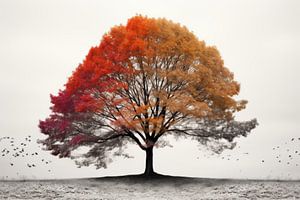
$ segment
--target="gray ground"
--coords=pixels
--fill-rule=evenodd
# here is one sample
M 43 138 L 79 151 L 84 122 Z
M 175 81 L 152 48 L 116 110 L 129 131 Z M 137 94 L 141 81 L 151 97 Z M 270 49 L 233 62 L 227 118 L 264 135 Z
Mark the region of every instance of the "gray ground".
M 118 199 L 126 200 L 127 199 L 173 199 L 177 200 L 188 199 L 261 199 L 300 199 L 300 181 L 262 181 L 240 180 L 203 179 L 195 178 L 170 177 L 147 179 L 128 176 L 126 177 L 104 178 L 92 179 L 58 180 L 44 181 L 4 181 L 0 182 L 0 199 L 7 199 L 11 200 L 18 199 L 62 199 L 67 200 L 84 199 L 88 200 L 95 199 L 109 200 Z

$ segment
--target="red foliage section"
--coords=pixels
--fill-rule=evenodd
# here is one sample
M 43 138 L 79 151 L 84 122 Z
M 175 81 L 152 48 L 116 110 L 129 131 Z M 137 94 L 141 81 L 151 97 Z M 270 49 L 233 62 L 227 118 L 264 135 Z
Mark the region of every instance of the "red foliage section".
M 149 32 L 152 26 L 149 19 L 138 16 L 129 20 L 127 26 L 117 26 L 111 29 L 111 31 L 103 36 L 101 43 L 97 46 L 90 49 L 86 57 L 73 73 L 65 85 L 65 89 L 59 91 L 57 95 L 50 95 L 52 106 L 51 105 L 52 114 L 47 118 L 39 123 L 39 127 L 42 133 L 49 137 L 43 142 L 54 155 L 68 156 L 71 149 L 82 142 L 87 141 L 91 135 L 77 128 L 79 123 L 86 123 L 86 115 L 90 116 L 94 113 L 100 113 L 106 108 L 110 106 L 116 107 L 121 104 L 126 104 L 129 100 L 124 98 L 116 97 L 115 92 L 128 88 L 127 82 L 121 81 L 122 77 L 129 76 L 135 72 L 132 66 L 126 65 L 131 55 L 138 53 L 142 54 L 146 44 L 141 38 Z M 58 145 L 57 141 L 64 143 Z
M 51 135 L 53 139 L 59 140 L 63 139 L 65 134 L 66 134 L 70 131 L 71 123 L 69 120 L 58 115 L 54 114 L 55 115 L 50 115 L 50 117 L 43 121 L 40 121 L 39 126 L 39 128 L 43 131 L 41 132 L 47 135 Z
M 65 91 L 60 90 L 57 96 L 50 94 L 51 102 L 53 105 L 51 108 L 51 110 L 55 113 L 73 113 L 74 111 L 74 101 L 73 103 L 74 98 L 72 98 L 72 96 L 64 90 Z
M 129 87 L 130 82 L 130 78 L 139 73 L 134 64 L 137 60 L 147 56 L 151 57 L 154 48 L 149 46 L 155 44 L 155 37 L 159 28 L 154 19 L 140 16 L 136 16 L 128 20 L 127 26 L 115 26 L 108 33 L 104 35 L 99 45 L 91 48 L 83 61 L 76 69 L 66 83 L 64 90 L 60 90 L 57 95 L 51 95 L 51 107 L 52 113 L 47 119 L 40 121 L 39 125 L 40 131 L 49 137 L 43 142 L 54 155 L 67 156 L 72 148 L 84 141 L 87 141 L 95 136 L 90 130 L 93 128 L 97 129 L 100 126 L 93 127 L 96 122 L 87 122 L 87 118 L 95 115 L 106 118 L 106 126 L 111 128 L 112 132 L 116 131 L 121 134 L 122 127 L 133 128 L 139 124 L 139 120 L 132 120 L 132 113 L 136 106 L 136 102 L 133 103 L 130 96 L 123 95 Z M 141 91 L 134 91 L 135 94 Z M 57 144 L 58 141 L 64 144 Z M 122 112 L 118 108 L 123 108 Z

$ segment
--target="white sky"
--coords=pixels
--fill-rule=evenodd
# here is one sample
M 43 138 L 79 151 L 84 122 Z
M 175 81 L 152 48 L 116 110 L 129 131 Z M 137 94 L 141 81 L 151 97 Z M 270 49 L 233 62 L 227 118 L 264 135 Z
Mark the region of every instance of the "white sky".
M 139 13 L 151 17 L 165 17 L 186 26 L 208 44 L 217 46 L 228 68 L 235 73 L 235 77 L 241 84 L 240 98 L 249 100 L 248 108 L 238 115 L 238 119 L 245 120 L 256 117 L 260 124 L 249 137 L 239 140 L 240 148 L 225 152 L 221 155 L 205 157 L 209 152 L 204 150 L 200 151 L 194 141 L 184 140 L 172 143 L 174 147 L 155 150 L 154 155 L 155 168 L 157 172 L 175 175 L 205 177 L 260 178 L 300 178 L 300 156 L 293 155 L 293 160 L 289 160 L 288 155 L 300 148 L 300 140 L 290 141 L 294 137 L 300 137 L 298 126 L 300 119 L 300 83 L 299 79 L 300 51 L 300 1 L 285 0 L 225 1 L 209 0 L 205 1 L 179 0 L 150 1 L 140 0 L 104 1 L 48 0 L 0 0 L 0 137 L 12 136 L 21 142 L 28 135 L 32 135 L 35 139 L 43 137 L 38 128 L 38 119 L 45 119 L 50 112 L 50 93 L 56 93 L 65 83 L 72 72 L 84 58 L 91 46 L 98 45 L 103 34 L 115 25 L 126 23 L 127 19 Z M 144 152 L 135 147 L 130 147 L 129 150 L 136 158 L 127 160 L 117 159 L 105 170 L 96 170 L 92 167 L 77 169 L 73 161 L 66 159 L 59 159 L 39 150 L 39 156 L 26 158 L 0 157 L 0 177 L 17 178 L 59 178 L 114 175 L 133 173 L 142 173 L 144 169 Z M 39 161 L 44 158 L 52 161 L 50 168 Z M 10 147 L 6 141 L 0 141 L 0 150 Z M 28 150 L 33 152 L 39 148 L 32 142 Z M 39 165 L 33 169 L 25 166 L 29 162 Z M 231 154 L 233 158 L 229 161 L 220 157 Z M 277 162 L 277 152 L 281 155 L 282 164 Z M 280 146 L 277 151 L 271 149 Z M 9 166 L 12 161 L 15 166 Z M 249 155 L 243 154 L 249 151 Z

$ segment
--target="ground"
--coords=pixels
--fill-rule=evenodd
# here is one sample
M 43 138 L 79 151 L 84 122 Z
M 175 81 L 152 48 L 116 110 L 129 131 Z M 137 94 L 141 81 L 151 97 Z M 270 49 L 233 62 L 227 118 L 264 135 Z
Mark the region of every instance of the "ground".
M 175 200 L 192 199 L 196 200 L 203 199 L 290 199 L 300 199 L 300 181 L 269 181 L 247 180 L 213 179 L 160 176 L 150 178 L 146 178 L 138 176 L 125 176 L 121 177 L 109 177 L 89 179 L 53 180 L 27 181 L 4 181 L 0 182 L 0 199 L 7 199 L 11 200 L 20 199 L 56 199 L 71 200 L 75 199 L 96 200 L 111 200 L 120 199 L 124 200 L 131 199 L 149 199 L 153 200 L 162 199 Z

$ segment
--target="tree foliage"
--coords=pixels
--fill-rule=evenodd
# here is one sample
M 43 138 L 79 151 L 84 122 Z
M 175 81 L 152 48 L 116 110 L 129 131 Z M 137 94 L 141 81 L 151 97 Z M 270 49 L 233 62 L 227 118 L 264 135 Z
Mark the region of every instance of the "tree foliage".
M 106 167 L 109 152 L 113 152 L 113 155 L 125 155 L 122 150 L 128 142 L 136 143 L 142 150 L 152 149 L 154 146 L 166 144 L 161 136 L 172 135 L 179 137 L 188 137 L 206 145 L 212 144 L 212 149 L 217 152 L 221 152 L 225 148 L 234 148 L 234 138 L 247 135 L 257 124 L 256 120 L 241 122 L 235 121 L 234 114 L 238 111 L 244 109 L 247 102 L 243 100 L 238 101 L 233 98 L 239 93 L 240 86 L 234 79 L 233 74 L 226 67 L 216 47 L 208 46 L 185 27 L 165 19 L 158 19 L 136 16 L 128 20 L 126 27 L 122 25 L 116 26 L 104 35 L 99 45 L 91 48 L 87 56 L 74 72 L 58 95 L 51 95 L 52 113 L 46 120 L 40 121 L 39 126 L 42 133 L 46 134 L 47 138 L 41 141 L 55 156 L 77 158 L 71 153 L 80 147 L 88 147 L 88 151 L 75 162 L 80 165 L 88 165 L 93 163 L 98 167 Z

